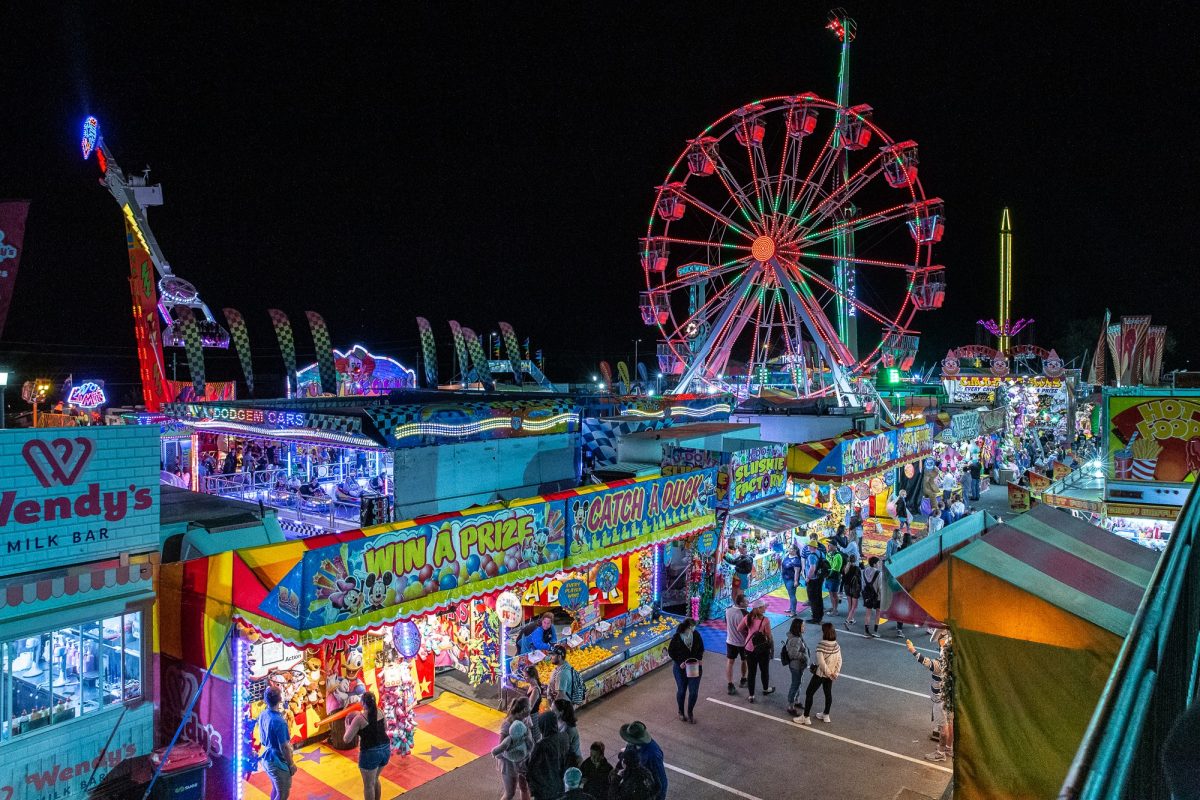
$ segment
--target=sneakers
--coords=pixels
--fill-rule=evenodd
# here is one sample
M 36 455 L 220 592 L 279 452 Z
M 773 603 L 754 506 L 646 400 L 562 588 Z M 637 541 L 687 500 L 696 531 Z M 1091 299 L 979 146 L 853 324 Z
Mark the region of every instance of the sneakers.
M 819 713 L 815 715 L 817 719 L 827 723 L 831 723 L 831 716 L 828 714 Z
M 748 701 L 751 703 L 756 703 L 755 696 L 752 694 L 748 696 Z
M 806 725 L 811 726 L 811 720 L 809 717 L 801 715 L 793 718 L 793 723 L 800 725 Z
M 798 710 L 794 705 L 789 705 L 786 709 L 786 714 L 789 716 L 797 716 Z
M 744 677 L 740 679 L 740 687 L 745 688 L 747 685 L 747 679 Z
M 932 753 L 929 753 L 924 756 L 925 759 L 932 762 L 943 762 L 947 760 L 947 754 L 943 751 L 939 750 Z
M 727 695 L 737 695 L 737 690 L 733 683 L 728 683 L 727 690 Z
M 771 687 L 763 690 L 763 695 L 769 695 L 775 692 L 775 687 Z
M 864 632 L 864 635 L 869 638 L 876 638 L 876 634 L 871 632 L 870 628 L 866 628 Z

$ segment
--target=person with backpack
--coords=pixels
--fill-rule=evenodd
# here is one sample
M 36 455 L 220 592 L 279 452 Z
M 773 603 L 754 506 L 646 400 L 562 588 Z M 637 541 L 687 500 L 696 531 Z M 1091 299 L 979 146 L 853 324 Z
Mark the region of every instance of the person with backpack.
M 565 698 L 574 705 L 580 705 L 584 699 L 584 683 L 579 673 L 566 659 L 566 649 L 561 645 L 556 645 L 552 650 L 551 662 L 554 666 L 547 689 L 547 695 L 552 703 L 560 698 Z
M 810 712 L 815 694 L 818 688 L 822 689 L 824 694 L 824 712 L 816 715 L 818 719 L 827 723 L 831 722 L 830 712 L 832 703 L 832 685 L 839 675 L 842 667 L 842 656 L 840 646 L 836 640 L 836 632 L 832 623 L 823 623 L 822 628 L 822 639 L 816 649 L 816 662 L 809 667 L 812 677 L 806 690 L 805 704 L 802 715 L 795 718 L 794 722 L 804 725 L 811 725 Z
M 656 800 L 659 795 L 658 785 L 652 773 L 642 764 L 637 748 L 631 743 L 618 753 L 616 765 L 609 777 L 608 800 Z
M 820 625 L 824 614 L 824 602 L 822 592 L 824 581 L 829 572 L 829 566 L 826 549 L 819 543 L 816 531 L 809 533 L 809 541 L 801 552 L 801 557 L 804 562 L 806 592 L 811 616 L 808 622 Z
M 657 742 L 650 736 L 646 727 L 642 722 L 636 721 L 620 727 L 620 737 L 634 748 L 638 761 L 650 774 L 657 785 L 656 800 L 665 800 L 668 787 L 668 780 L 665 767 L 663 751 Z
M 739 631 L 739 626 L 742 620 L 747 614 L 745 595 L 737 592 L 734 596 L 734 603 L 725 611 L 727 658 L 726 670 L 727 686 L 727 694 L 736 696 L 737 690 L 732 681 L 734 661 L 741 659 L 741 671 L 740 686 L 745 687 L 747 683 L 747 669 L 746 656 L 744 648 L 745 638 Z
M 787 556 L 783 559 L 781 567 L 781 576 L 789 598 L 789 615 L 795 616 L 797 603 L 796 590 L 798 585 L 803 585 L 802 569 L 803 565 L 798 548 L 793 544 L 789 549 Z
M 847 631 L 851 625 L 855 624 L 855 617 L 862 591 L 862 582 L 861 569 L 858 562 L 858 556 L 854 553 L 847 553 L 845 557 L 845 564 L 843 568 L 842 587 L 847 599 L 847 607 L 846 618 L 843 625 Z
M 809 653 L 803 638 L 804 622 L 799 619 L 793 619 L 786 639 L 780 653 L 781 663 L 789 669 L 791 678 L 787 696 L 787 712 L 789 716 L 795 716 L 798 712 L 796 705 L 804 674 L 809 664 Z
M 703 641 L 696 629 L 696 621 L 686 617 L 679 625 L 668 647 L 668 654 L 672 661 L 672 667 L 677 687 L 676 698 L 680 720 L 695 724 L 694 710 L 698 697 L 699 686 L 702 674 L 702 662 L 704 651 Z M 689 669 L 695 672 L 695 676 L 689 675 Z M 685 713 L 685 697 L 688 700 Z
M 358 764 L 364 786 L 364 800 L 381 800 L 381 784 L 379 778 L 380 771 L 389 762 L 391 750 L 391 741 L 386 729 L 384 715 L 379 711 L 375 695 L 368 691 L 363 693 L 361 697 L 362 711 L 351 716 L 346 725 L 345 740 L 350 741 L 358 736 Z
M 831 600 L 831 608 L 825 612 L 832 615 L 838 614 L 840 603 L 840 594 L 844 557 L 838 544 L 836 537 L 831 537 L 828 541 L 827 559 L 829 571 L 825 581 L 825 588 Z
M 748 699 L 750 703 L 755 703 L 756 674 L 761 673 L 763 694 L 767 696 L 776 690 L 769 684 L 769 663 L 773 659 L 774 645 L 770 622 L 765 615 L 766 603 L 765 599 L 759 599 L 755 604 L 750 614 L 743 619 L 739 626 L 739 630 L 745 638 L 745 648 L 748 662 L 749 692 Z
M 881 602 L 882 571 L 878 568 L 879 558 L 873 555 L 868 561 L 868 566 L 862 570 L 861 580 L 862 584 L 862 597 L 863 605 L 866 610 L 866 619 L 864 625 L 866 636 L 873 638 L 878 636 L 879 611 Z

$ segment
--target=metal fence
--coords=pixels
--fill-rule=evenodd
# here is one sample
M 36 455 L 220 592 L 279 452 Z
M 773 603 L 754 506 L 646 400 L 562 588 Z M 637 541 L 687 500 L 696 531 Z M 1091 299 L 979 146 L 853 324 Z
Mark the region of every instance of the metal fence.
M 1197 550 L 1197 536 L 1200 525 L 1200 494 L 1193 488 L 1135 615 L 1131 630 L 1121 650 L 1059 795 L 1061 800 L 1108 800 L 1112 798 L 1167 800 L 1171 795 L 1164 780 L 1161 763 L 1162 748 L 1173 724 L 1194 698 L 1200 655 L 1197 638 L 1200 627 L 1200 554 Z

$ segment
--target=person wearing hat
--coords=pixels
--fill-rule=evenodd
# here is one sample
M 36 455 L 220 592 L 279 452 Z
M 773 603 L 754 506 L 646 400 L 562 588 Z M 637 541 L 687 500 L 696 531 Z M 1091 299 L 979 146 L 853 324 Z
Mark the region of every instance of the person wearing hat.
M 598 800 L 595 796 L 581 788 L 582 776 L 581 770 L 575 767 L 571 767 L 566 770 L 563 781 L 565 792 L 559 796 L 556 800 Z
M 616 766 L 610 774 L 608 786 L 608 800 L 655 800 L 658 796 L 658 787 L 652 774 L 641 762 L 635 745 L 629 744 L 618 753 Z
M 822 621 L 824 613 L 823 584 L 823 578 L 818 568 L 820 562 L 827 559 L 827 550 L 819 541 L 817 532 L 809 532 L 808 543 L 802 550 L 800 555 L 804 563 L 804 572 L 807 598 L 811 617 L 808 621 L 819 625 Z
M 774 692 L 774 688 L 769 683 L 769 665 L 774 653 L 774 645 L 771 625 L 769 619 L 765 616 L 766 600 L 761 598 L 754 603 L 751 613 L 739 623 L 739 632 L 744 636 L 746 656 L 749 665 L 748 672 L 749 681 L 748 692 L 748 701 L 755 703 L 756 676 L 761 672 L 763 694 L 768 695 Z
M 580 690 L 583 682 L 577 671 L 566 659 L 566 649 L 561 645 L 555 645 L 551 651 L 551 662 L 554 666 L 547 688 L 547 694 L 552 704 L 560 698 L 564 698 L 574 704 L 582 703 L 583 698 Z
M 651 738 L 645 725 L 639 721 L 635 721 L 620 727 L 620 735 L 623 740 L 633 746 L 640 764 L 646 768 L 658 784 L 658 792 L 655 800 L 665 800 L 668 784 L 663 751 L 656 741 Z

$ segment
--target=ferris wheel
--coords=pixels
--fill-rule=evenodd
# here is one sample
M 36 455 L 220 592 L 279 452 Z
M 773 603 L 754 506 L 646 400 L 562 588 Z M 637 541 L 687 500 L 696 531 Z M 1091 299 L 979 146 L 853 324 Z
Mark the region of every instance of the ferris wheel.
M 940 308 L 945 294 L 945 270 L 933 262 L 933 245 L 941 239 L 944 223 L 942 200 L 927 197 L 917 177 L 917 143 L 896 140 L 874 123 L 869 105 L 846 106 L 810 93 L 758 100 L 727 113 L 689 141 L 657 189 L 647 231 L 638 248 L 646 285 L 639 302 L 644 323 L 660 330 L 659 370 L 677 377 L 676 394 L 707 388 L 746 397 L 776 392 L 795 397 L 837 396 L 842 404 L 859 406 L 870 391 L 865 380 L 878 366 L 911 366 L 919 338 L 912 324 L 917 311 Z

